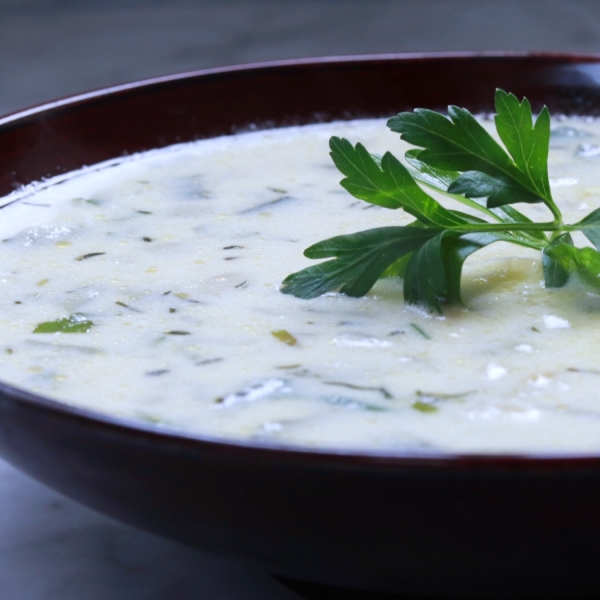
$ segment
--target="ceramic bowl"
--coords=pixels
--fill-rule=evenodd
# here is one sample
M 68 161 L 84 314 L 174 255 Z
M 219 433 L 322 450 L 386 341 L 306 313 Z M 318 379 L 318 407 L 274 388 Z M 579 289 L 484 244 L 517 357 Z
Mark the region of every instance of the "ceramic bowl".
M 362 590 L 444 596 L 564 596 L 600 594 L 600 456 L 571 457 L 366 454 L 267 447 L 174 433 L 73 408 L 7 385 L 0 385 L 0 454 L 16 466 L 73 499 L 123 521 L 175 540 L 248 561 L 279 576 Z M 211 70 L 155 79 L 73 97 L 0 118 L 0 196 L 18 186 L 125 154 L 255 127 L 268 127 L 361 117 L 381 117 L 417 107 L 443 109 L 449 104 L 465 105 L 474 112 L 491 111 L 496 86 L 529 98 L 537 109 L 545 102 L 554 113 L 600 114 L 600 58 L 578 56 L 496 54 L 488 55 L 395 55 L 291 61 Z

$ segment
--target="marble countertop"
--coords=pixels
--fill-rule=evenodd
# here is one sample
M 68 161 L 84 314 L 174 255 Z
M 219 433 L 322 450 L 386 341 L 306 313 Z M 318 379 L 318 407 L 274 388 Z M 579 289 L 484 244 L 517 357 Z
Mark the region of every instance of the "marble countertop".
M 297 600 L 298 596 L 288 591 L 264 573 L 235 562 L 197 551 L 121 524 L 79 505 L 33 480 L 0 460 L 0 599 L 6 600 Z

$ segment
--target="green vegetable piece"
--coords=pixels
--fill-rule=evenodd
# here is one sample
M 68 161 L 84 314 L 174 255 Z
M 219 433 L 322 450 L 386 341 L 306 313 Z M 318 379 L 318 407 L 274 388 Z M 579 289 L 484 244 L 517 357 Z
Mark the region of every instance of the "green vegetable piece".
M 41 323 L 37 325 L 33 331 L 33 333 L 85 333 L 89 331 L 94 324 L 93 322 L 80 315 L 75 314 L 68 317 Z
M 439 411 L 438 407 L 431 403 L 420 401 L 415 401 L 410 407 L 422 413 L 434 413 Z
M 296 338 L 286 330 L 276 330 L 271 332 L 271 335 L 280 341 L 290 346 L 294 346 L 298 343 Z

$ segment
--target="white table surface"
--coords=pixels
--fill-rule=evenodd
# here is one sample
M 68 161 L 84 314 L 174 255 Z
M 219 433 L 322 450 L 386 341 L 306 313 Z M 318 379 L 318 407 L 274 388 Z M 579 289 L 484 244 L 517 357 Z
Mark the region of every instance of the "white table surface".
M 0 460 L 0 600 L 297 600 L 298 596 L 286 590 L 264 573 L 241 564 L 188 548 L 121 524 L 81 506 L 40 484 Z

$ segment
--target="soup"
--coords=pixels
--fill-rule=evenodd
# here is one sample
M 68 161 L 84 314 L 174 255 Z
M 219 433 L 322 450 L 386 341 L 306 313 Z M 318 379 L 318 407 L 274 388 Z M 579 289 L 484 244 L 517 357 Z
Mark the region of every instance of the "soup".
M 386 129 L 384 121 L 366 120 L 253 132 L 171 147 L 73 173 L 69 177 L 33 185 L 3 200 L 0 222 L 3 255 L 0 380 L 70 404 L 164 428 L 232 440 L 255 440 L 263 444 L 392 452 L 584 452 L 600 450 L 600 400 L 595 391 L 599 382 L 600 300 L 573 282 L 561 290 L 545 290 L 538 253 L 497 242 L 467 260 L 463 276 L 464 307 L 447 307 L 440 316 L 403 303 L 401 280 L 382 279 L 366 297 L 357 299 L 334 293 L 307 301 L 279 293 L 284 276 L 311 264 L 301 253 L 307 246 L 327 237 L 385 225 L 408 224 L 412 217 L 357 201 L 339 186 L 340 175 L 326 155 L 331 134 L 363 142 L 370 150 L 402 156 L 408 147 Z M 554 122 L 549 171 L 556 199 L 568 221 L 576 221 L 600 204 L 600 124 L 576 118 Z M 534 204 L 523 209 L 531 218 L 544 219 L 543 208 Z

